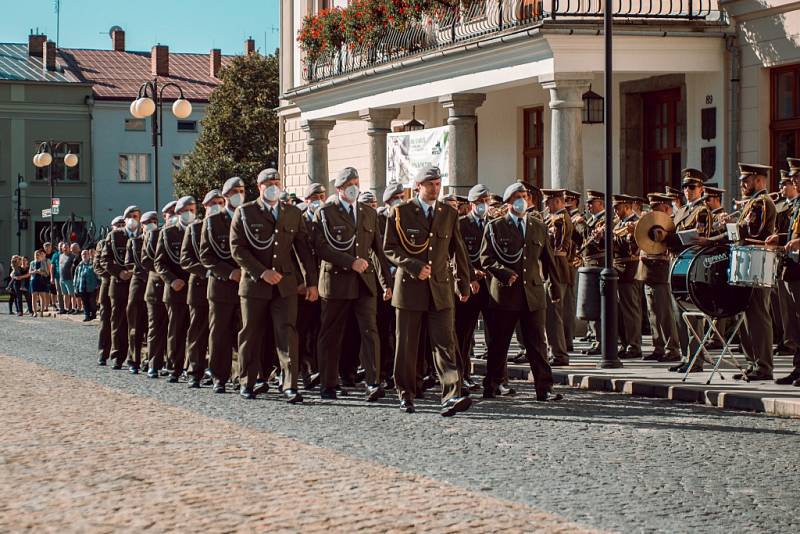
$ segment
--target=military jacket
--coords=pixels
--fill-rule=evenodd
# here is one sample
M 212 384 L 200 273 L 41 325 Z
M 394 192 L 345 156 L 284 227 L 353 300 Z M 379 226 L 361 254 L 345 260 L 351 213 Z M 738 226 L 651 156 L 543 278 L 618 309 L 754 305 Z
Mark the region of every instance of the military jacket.
M 104 268 L 102 264 L 102 256 L 103 256 L 106 243 L 106 239 L 102 239 L 97 242 L 95 246 L 95 256 L 93 262 L 93 267 L 96 275 L 107 282 L 110 276 Z
M 133 272 L 132 283 L 137 282 L 142 284 L 146 283 L 148 276 L 148 270 L 143 264 L 141 260 L 143 237 L 141 233 L 129 238 L 126 247 L 125 263 L 127 269 Z
M 119 277 L 122 273 L 128 270 L 125 261 L 129 232 L 123 228 L 118 228 L 111 231 L 107 237 L 101 260 L 102 269 L 111 276 L 111 282 L 109 290 L 109 295 L 113 298 L 123 289 L 127 291 L 131 279 L 125 280 Z
M 605 219 L 605 212 L 601 211 L 595 216 L 590 217 L 586 220 L 585 227 L 585 232 L 582 239 L 582 245 L 580 250 L 583 266 L 589 266 L 596 267 L 604 265 L 605 249 L 605 244 L 604 237 L 600 231 L 604 227 Z
M 639 266 L 639 249 L 635 241 L 633 234 L 626 234 L 618 237 L 615 232 L 614 241 L 614 267 L 619 273 L 619 282 L 632 282 L 636 280 L 637 271 Z M 628 218 L 618 221 L 615 226 L 615 230 L 623 230 L 629 222 L 636 222 L 640 219 L 636 213 L 632 213 Z
M 792 213 L 787 226 L 787 233 L 780 235 L 780 242 L 783 246 L 790 241 L 796 239 L 800 239 L 800 197 L 796 197 L 791 203 L 792 207 Z M 798 258 L 796 254 L 786 258 L 783 264 L 784 266 L 782 276 L 783 280 L 794 281 L 800 280 L 800 262 L 796 261 Z
M 781 197 L 778 201 L 774 202 L 776 211 L 776 233 L 780 234 L 784 234 L 788 232 L 789 225 L 792 214 L 792 210 L 793 204 L 785 198 Z
M 727 212 L 722 207 L 715 209 L 711 212 L 712 220 L 710 235 L 712 237 L 721 235 L 726 234 L 727 230 L 726 225 L 726 220 L 728 216 Z
M 145 294 L 145 301 L 152 304 L 163 302 L 164 281 L 155 269 L 155 260 L 158 240 L 159 240 L 160 229 L 156 228 L 155 230 L 147 232 L 143 235 L 141 254 L 141 261 L 144 267 L 148 269 L 148 276 Z
M 231 253 L 229 240 L 232 217 L 227 208 L 219 213 L 205 218 L 202 225 L 199 250 L 201 263 L 209 272 L 207 298 L 218 302 L 233 303 L 239 302 L 238 290 L 240 285 L 229 277 L 239 267 L 234 260 Z
M 175 281 L 180 279 L 188 283 L 189 275 L 180 265 L 181 249 L 185 228 L 181 223 L 163 228 L 160 232 L 156 250 L 155 265 L 156 270 L 164 282 L 164 303 L 179 302 L 184 302 L 188 291 L 186 286 L 179 291 L 174 290 L 171 285 Z
M 467 251 L 472 268 L 476 271 L 482 272 L 482 267 L 480 261 L 480 252 L 483 240 L 485 227 L 487 220 L 480 220 L 471 213 L 459 218 L 459 229 Z
M 558 279 L 563 281 L 567 284 L 573 283 L 572 272 L 570 261 L 572 257 L 574 244 L 573 237 L 574 228 L 570 214 L 565 208 L 555 213 L 549 214 L 546 221 L 549 241 L 554 255 L 553 269 L 558 271 Z
M 200 240 L 202 231 L 203 220 L 195 220 L 186 228 L 181 246 L 180 265 L 185 271 L 189 273 L 187 304 L 194 306 L 198 306 L 207 304 L 208 270 L 201 262 L 200 257 Z
M 761 190 L 749 198 L 742 211 L 738 221 L 741 239 L 750 239 L 762 241 L 766 240 L 769 236 L 775 233 L 776 217 L 776 210 L 773 202 L 765 190 Z

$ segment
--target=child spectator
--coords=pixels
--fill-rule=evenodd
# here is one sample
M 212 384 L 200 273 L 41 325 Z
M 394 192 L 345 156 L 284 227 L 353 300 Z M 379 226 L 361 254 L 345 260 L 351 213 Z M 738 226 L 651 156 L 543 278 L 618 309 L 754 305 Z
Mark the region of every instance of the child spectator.
M 74 280 L 76 293 L 79 295 L 83 302 L 84 322 L 92 320 L 96 318 L 96 309 L 95 292 L 99 285 L 98 279 L 94 271 L 90 251 L 84 249 L 81 253 L 81 261 L 76 268 Z

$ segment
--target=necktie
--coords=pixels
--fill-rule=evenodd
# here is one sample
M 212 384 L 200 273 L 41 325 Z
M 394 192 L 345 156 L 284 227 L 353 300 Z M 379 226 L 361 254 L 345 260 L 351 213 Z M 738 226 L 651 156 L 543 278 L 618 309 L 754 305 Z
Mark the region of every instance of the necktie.
M 517 221 L 517 228 L 520 234 L 523 238 L 523 240 L 525 236 L 522 221 L 522 219 L 518 218 Z
M 349 208 L 349 214 L 351 221 L 352 221 L 354 225 L 356 221 L 355 218 L 354 209 L 352 205 L 350 205 Z
M 484 223 L 483 219 L 481 219 L 477 222 L 479 222 L 479 228 L 481 232 L 481 234 L 484 230 Z
M 273 207 L 271 210 L 273 218 L 277 223 L 278 217 L 278 211 L 277 207 Z
M 429 227 L 432 223 L 433 219 L 433 210 L 432 206 L 428 206 L 426 209 L 426 216 Z

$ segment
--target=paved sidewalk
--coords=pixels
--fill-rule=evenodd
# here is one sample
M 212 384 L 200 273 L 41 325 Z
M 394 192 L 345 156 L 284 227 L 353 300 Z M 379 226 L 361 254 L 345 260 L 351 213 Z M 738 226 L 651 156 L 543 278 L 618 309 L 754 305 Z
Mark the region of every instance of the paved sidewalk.
M 288 532 L 292 531 L 483 532 L 579 532 L 588 531 L 559 517 L 535 509 L 311 445 L 269 432 L 259 431 L 68 376 L 16 358 L 0 355 L 0 373 L 9 378 L 0 391 L 0 426 L 0 531 L 112 532 L 119 531 Z

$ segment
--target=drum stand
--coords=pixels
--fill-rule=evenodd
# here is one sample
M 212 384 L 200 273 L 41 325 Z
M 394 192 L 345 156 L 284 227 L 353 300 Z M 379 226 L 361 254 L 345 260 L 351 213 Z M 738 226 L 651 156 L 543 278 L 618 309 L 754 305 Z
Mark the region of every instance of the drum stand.
M 698 358 L 702 358 L 710 363 L 713 361 L 713 357 L 704 344 L 714 336 L 722 343 L 722 351 L 714 363 L 714 367 L 705 385 L 709 385 L 715 373 L 719 375 L 720 379 L 725 380 L 719 369 L 722 360 L 728 357 L 739 370 L 744 373 L 743 369 L 734 355 L 730 347 L 732 341 L 740 330 L 744 320 L 744 313 L 738 314 L 730 336 L 726 339 L 717 327 L 718 319 L 709 316 L 701 312 L 685 312 L 681 314 L 687 328 L 690 339 L 699 341 L 699 346 L 690 361 L 682 381 L 686 381 L 691 370 Z M 690 318 L 701 318 L 701 329 L 705 331 L 702 337 L 699 331 L 695 329 Z

